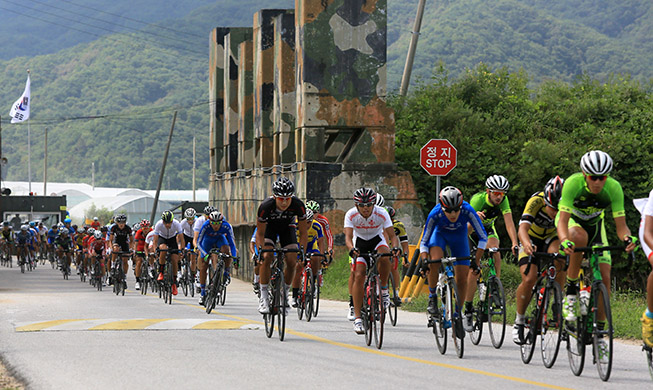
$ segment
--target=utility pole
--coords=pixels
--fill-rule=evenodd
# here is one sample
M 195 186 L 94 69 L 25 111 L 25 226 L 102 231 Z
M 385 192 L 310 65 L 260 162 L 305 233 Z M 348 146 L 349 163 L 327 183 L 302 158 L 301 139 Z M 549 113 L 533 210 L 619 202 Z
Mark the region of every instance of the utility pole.
M 155 196 L 150 220 L 153 224 L 155 220 L 155 215 L 162 184 L 165 168 L 167 161 L 170 146 L 177 115 L 177 111 L 175 111 L 173 117 L 172 123 L 166 148 L 162 165 L 158 182 L 157 190 Z
M 46 126 L 45 131 L 45 136 L 44 143 L 45 141 L 44 158 L 44 176 L 43 183 L 44 181 L 43 194 L 45 196 L 47 196 L 47 153 L 48 139 L 47 137 L 48 133 L 48 129 Z
M 408 53 L 406 61 L 400 89 L 400 96 L 406 96 L 411 76 L 415 53 L 420 32 L 421 26 L 425 5 L 425 0 L 420 0 L 418 6 L 417 13 L 415 21 Z
M 196 191 L 195 193 L 196 185 L 196 175 L 195 177 L 196 171 L 196 139 L 194 135 L 193 140 L 193 156 L 192 177 L 192 183 L 193 197 L 193 201 L 196 201 Z
M 95 162 L 92 162 L 92 189 L 95 190 Z

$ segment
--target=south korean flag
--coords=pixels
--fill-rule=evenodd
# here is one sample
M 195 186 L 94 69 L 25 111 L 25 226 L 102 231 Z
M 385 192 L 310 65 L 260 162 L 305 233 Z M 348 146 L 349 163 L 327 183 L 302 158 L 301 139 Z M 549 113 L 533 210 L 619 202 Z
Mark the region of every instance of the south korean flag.
M 29 119 L 30 111 L 30 79 L 28 75 L 24 92 L 22 96 L 12 105 L 10 112 L 11 119 L 11 123 L 17 123 L 22 122 Z

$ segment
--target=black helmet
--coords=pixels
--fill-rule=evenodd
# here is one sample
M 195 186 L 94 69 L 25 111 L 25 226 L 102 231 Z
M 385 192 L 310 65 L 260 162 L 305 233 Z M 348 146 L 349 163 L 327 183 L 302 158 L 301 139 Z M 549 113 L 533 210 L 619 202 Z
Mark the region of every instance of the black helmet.
M 280 177 L 273 183 L 272 188 L 274 196 L 283 197 L 289 197 L 295 195 L 295 187 L 292 181 L 284 176 Z
M 215 211 L 215 207 L 209 205 L 204 208 L 203 212 L 205 215 L 209 215 L 212 211 Z
M 452 186 L 448 186 L 441 190 L 439 198 L 443 209 L 448 210 L 458 211 L 463 203 L 463 196 L 461 192 L 458 188 Z
M 168 210 L 167 210 L 163 212 L 161 218 L 164 223 L 169 223 L 173 221 L 174 216 L 172 212 Z
M 485 184 L 488 189 L 495 191 L 507 191 L 510 186 L 508 180 L 504 176 L 498 175 L 493 175 L 488 177 Z
M 375 191 L 371 188 L 360 188 L 355 191 L 353 198 L 355 204 L 365 204 L 369 203 L 376 204 L 377 195 Z
M 116 216 L 114 220 L 115 220 L 116 223 L 124 223 L 128 220 L 127 219 L 126 215 L 122 214 L 120 214 Z
M 564 182 L 564 180 L 559 176 L 550 179 L 545 186 L 544 193 L 544 201 L 547 206 L 557 209 L 558 207 L 558 203 L 560 199 Z

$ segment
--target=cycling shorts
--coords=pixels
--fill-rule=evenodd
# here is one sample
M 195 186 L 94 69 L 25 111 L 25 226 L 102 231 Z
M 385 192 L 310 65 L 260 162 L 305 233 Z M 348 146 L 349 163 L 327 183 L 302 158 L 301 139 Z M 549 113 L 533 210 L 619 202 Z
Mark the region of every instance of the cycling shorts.
M 164 244 L 168 247 L 168 249 L 178 250 L 179 249 L 177 243 L 176 237 L 169 238 L 165 238 L 161 236 L 158 236 L 157 246 Z
M 378 253 L 378 248 L 383 247 L 389 248 L 385 240 L 384 236 L 378 235 L 368 240 L 363 239 L 359 237 L 354 237 L 354 246 L 358 249 L 360 253 L 365 253 L 377 251 Z M 356 261 L 351 260 L 352 264 L 352 270 L 355 270 L 356 264 L 360 263 L 366 266 L 368 265 L 368 259 L 365 257 L 359 257 L 354 260 Z
M 284 248 L 290 245 L 297 244 L 296 230 L 293 226 L 281 224 L 277 224 L 267 223 L 265 231 L 265 245 L 274 245 L 278 238 L 281 247 Z
M 429 241 L 428 246 L 429 248 L 437 246 L 445 253 L 448 246 L 450 252 L 452 257 L 470 257 L 470 252 L 468 239 L 465 231 L 455 231 L 451 232 L 445 231 L 439 231 L 437 228 L 433 233 Z M 470 259 L 455 262 L 454 265 L 463 265 L 470 266 Z
M 553 235 L 544 239 L 535 238 L 529 235 L 530 240 L 532 245 L 535 246 L 534 250 L 538 252 L 547 252 L 550 245 L 553 241 L 557 240 L 557 235 Z M 518 258 L 519 259 L 518 264 L 520 267 L 528 264 L 528 255 L 524 251 L 523 246 L 520 246 Z M 531 263 L 539 269 L 539 258 L 533 256 Z
M 188 246 L 190 243 L 190 250 L 195 249 L 195 245 L 193 243 L 193 237 L 189 236 L 188 236 L 184 234 L 184 238 L 186 246 Z
M 584 229 L 586 231 L 588 238 L 587 246 L 600 245 L 608 245 L 607 235 L 606 233 L 603 214 L 599 217 L 599 221 L 594 224 L 589 224 L 579 219 L 576 219 L 572 213 L 568 223 L 568 229 L 570 230 L 577 227 Z M 598 258 L 599 264 L 607 264 L 611 265 L 611 258 L 610 251 L 604 251 Z M 557 213 L 555 223 L 558 225 L 560 213 Z
M 113 246 L 117 246 L 116 245 L 120 247 L 120 251 L 123 252 L 128 252 L 130 249 L 128 244 L 126 243 L 119 242 L 115 242 L 114 241 Z

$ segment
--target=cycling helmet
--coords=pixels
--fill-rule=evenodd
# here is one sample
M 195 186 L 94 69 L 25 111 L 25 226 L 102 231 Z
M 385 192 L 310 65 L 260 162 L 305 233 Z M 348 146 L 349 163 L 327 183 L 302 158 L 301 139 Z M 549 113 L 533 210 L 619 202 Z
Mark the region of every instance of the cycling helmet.
M 64 227 L 65 228 L 60 229 L 60 234 L 64 235 L 68 235 L 69 231 L 68 229 Z
M 64 219 L 64 223 L 71 223 L 71 219 L 68 217 Z
M 34 221 L 30 221 L 29 224 L 29 226 L 33 228 L 34 226 L 35 228 L 36 224 Z
M 320 211 L 320 204 L 317 202 L 313 200 L 310 200 L 306 202 L 306 208 L 311 210 L 315 213 L 319 213 Z
M 371 188 L 360 188 L 355 191 L 353 198 L 355 204 L 376 203 L 377 195 L 375 191 Z
M 5 227 L 10 226 L 9 222 L 7 221 L 3 221 L 3 226 Z
M 280 177 L 273 183 L 272 188 L 274 196 L 283 197 L 292 197 L 295 193 L 295 187 L 292 181 L 286 177 Z
M 545 186 L 543 195 L 545 204 L 550 207 L 557 209 L 561 194 L 564 181 L 559 175 L 555 177 L 550 179 Z
M 452 209 L 455 211 L 459 210 L 463 202 L 463 197 L 461 192 L 458 188 L 451 186 L 447 186 L 441 191 L 439 196 L 441 205 L 445 209 Z
M 150 221 L 146 219 L 144 219 L 140 222 L 141 228 L 149 228 L 151 225 Z
M 164 223 L 169 223 L 173 221 L 174 216 L 172 212 L 168 210 L 167 210 L 163 212 L 161 218 Z
M 88 228 L 87 232 L 88 234 L 92 235 L 97 231 L 93 228 L 91 227 L 89 228 Z
M 93 220 L 94 221 L 99 221 L 98 217 L 94 217 Z
M 184 215 L 185 218 L 193 218 L 196 216 L 196 212 L 194 208 L 189 208 L 185 210 Z
M 504 176 L 498 175 L 493 175 L 488 177 L 485 184 L 488 189 L 495 191 L 506 191 L 509 189 L 510 185 L 508 181 Z
M 583 172 L 588 175 L 608 175 L 611 171 L 613 167 L 613 162 L 610 156 L 606 153 L 597 149 L 592 151 L 588 152 L 582 157 L 580 162 L 580 166 Z
M 115 222 L 118 223 L 126 223 L 127 219 L 126 215 L 122 214 L 120 214 L 115 217 Z
M 376 203 L 375 204 L 380 207 L 384 207 L 385 203 L 385 200 L 383 196 L 379 193 L 377 193 Z
M 99 231 L 95 231 L 93 235 L 94 235 L 95 239 L 101 239 L 103 236 L 102 232 L 98 230 Z
M 203 212 L 205 215 L 209 215 L 212 211 L 215 211 L 215 207 L 209 205 L 204 208 Z
M 219 211 L 215 210 L 216 211 L 212 211 L 209 215 L 209 219 L 214 222 L 219 221 L 221 221 L 220 222 L 224 220 L 224 218 L 223 214 Z
M 21 224 L 21 229 L 22 231 L 26 231 L 28 230 L 28 226 L 24 224 L 22 226 Z
M 78 231 L 78 233 L 82 234 L 86 233 L 86 229 L 83 227 L 81 227 Z
M 63 222 L 59 222 L 57 225 L 58 228 L 60 228 L 64 226 L 64 223 Z
M 306 209 L 306 220 L 308 221 L 312 220 L 314 216 L 314 212 L 310 209 Z
M 133 227 L 132 230 L 133 232 L 138 231 L 141 227 L 140 223 L 136 223 Z
M 396 212 L 394 208 L 390 206 L 387 206 L 385 207 L 389 215 L 393 220 L 395 218 Z

